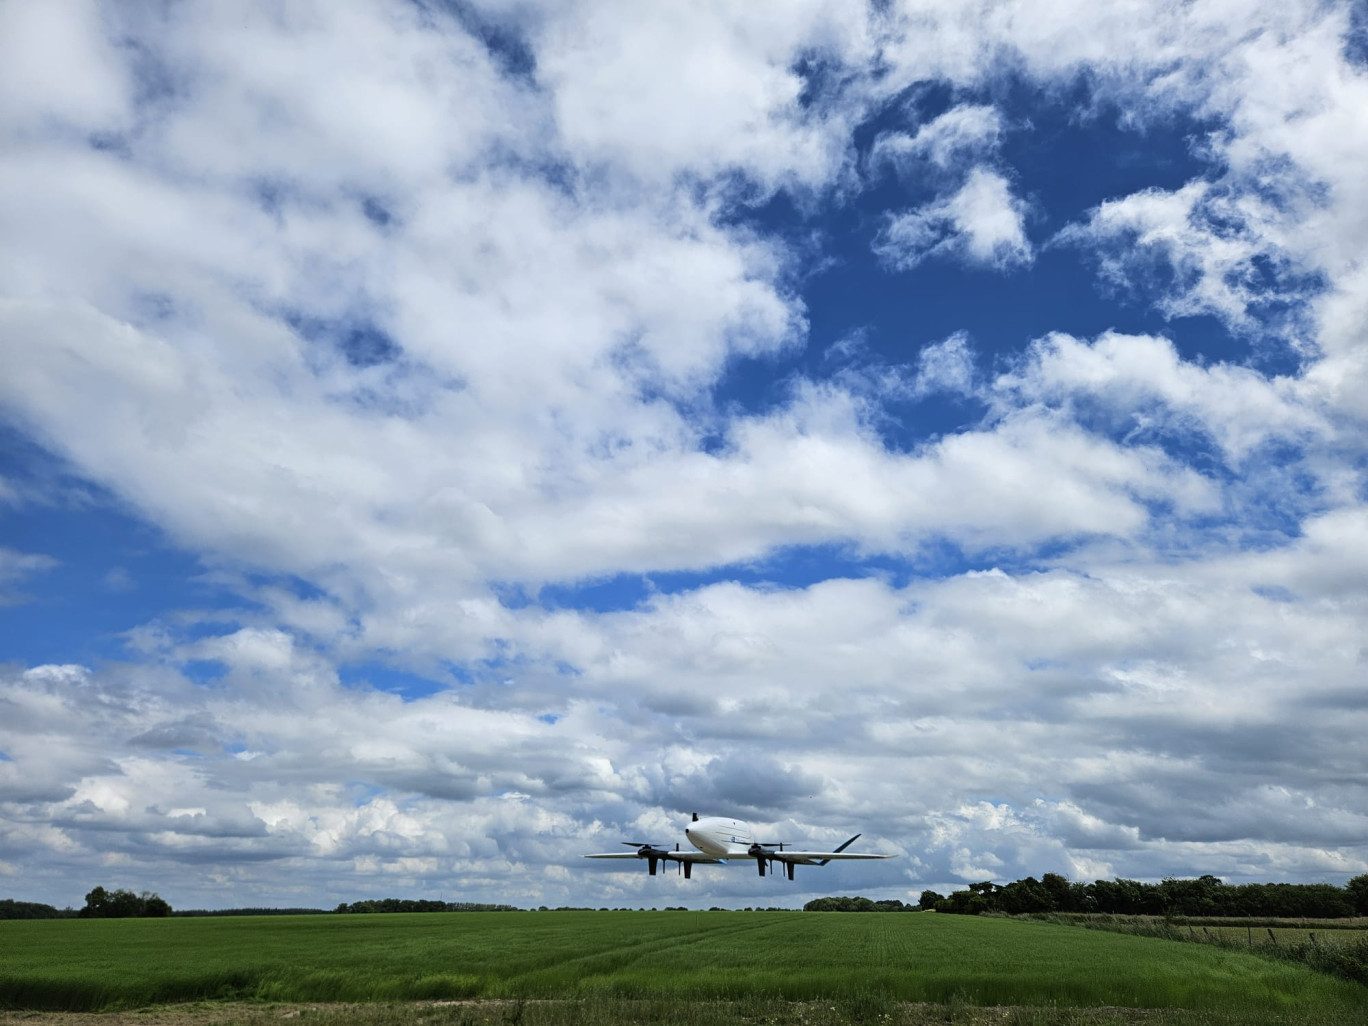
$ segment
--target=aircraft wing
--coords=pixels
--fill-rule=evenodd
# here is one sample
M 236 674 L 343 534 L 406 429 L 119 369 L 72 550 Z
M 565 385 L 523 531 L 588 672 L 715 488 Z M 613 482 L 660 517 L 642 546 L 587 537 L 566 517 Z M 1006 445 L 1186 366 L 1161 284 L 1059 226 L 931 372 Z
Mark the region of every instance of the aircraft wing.
M 724 865 L 727 859 L 718 859 L 701 851 L 666 851 L 660 850 L 655 854 L 655 858 L 662 859 L 666 862 L 709 862 L 715 865 Z M 580 855 L 584 859 L 645 859 L 651 857 L 635 851 L 605 851 L 590 855 Z
M 866 860 L 895 858 L 893 854 L 820 851 L 800 851 L 785 849 L 781 850 L 768 851 L 762 856 L 754 856 L 801 864 L 815 864 L 820 865 L 834 859 Z
M 725 860 L 708 855 L 700 851 L 688 851 L 658 850 L 655 857 L 664 860 L 697 863 L 724 864 Z M 584 854 L 583 858 L 602 859 L 637 859 L 651 857 L 636 851 Z
M 588 854 L 582 857 L 596 859 L 629 859 L 646 860 L 649 874 L 656 877 L 660 863 L 676 863 L 686 880 L 691 878 L 693 865 L 697 863 L 719 864 L 725 861 L 697 850 L 684 851 L 677 848 L 673 850 L 664 849 L 648 844 L 637 845 L 623 842 L 636 849 L 632 851 Z

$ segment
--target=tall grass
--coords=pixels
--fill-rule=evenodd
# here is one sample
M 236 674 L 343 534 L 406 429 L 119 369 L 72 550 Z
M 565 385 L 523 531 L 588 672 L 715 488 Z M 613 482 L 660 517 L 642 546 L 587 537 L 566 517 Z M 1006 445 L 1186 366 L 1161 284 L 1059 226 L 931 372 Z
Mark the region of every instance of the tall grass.
M 1324 938 L 1324 925 L 1303 923 L 1297 928 L 1295 938 L 1290 938 L 1285 924 L 1275 920 L 1233 924 L 1220 923 L 1214 933 L 1202 923 L 1179 922 L 1149 917 L 1111 916 L 1107 915 L 1054 917 L 1049 914 L 1036 914 L 1029 917 L 1032 921 L 1059 923 L 1089 929 L 1182 942 L 1195 942 L 1230 950 L 1255 953 L 1260 956 L 1305 966 L 1314 971 L 1368 986 L 1368 929 L 1342 929 L 1330 939 Z M 1232 925 L 1244 925 L 1250 930 L 1246 939 L 1230 935 L 1226 929 Z M 1253 943 L 1255 926 L 1260 930 L 1257 944 Z M 1316 941 L 1316 930 L 1322 931 L 1322 940 Z

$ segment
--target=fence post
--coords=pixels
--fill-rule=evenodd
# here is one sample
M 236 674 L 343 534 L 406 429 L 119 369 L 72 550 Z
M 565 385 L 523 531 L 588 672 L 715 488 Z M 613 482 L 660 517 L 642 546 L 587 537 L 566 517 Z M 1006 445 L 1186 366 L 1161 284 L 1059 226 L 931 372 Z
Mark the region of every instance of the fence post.
M 1271 941 L 1276 947 L 1277 941 L 1276 937 L 1273 932 L 1272 928 L 1267 928 L 1268 933 Z

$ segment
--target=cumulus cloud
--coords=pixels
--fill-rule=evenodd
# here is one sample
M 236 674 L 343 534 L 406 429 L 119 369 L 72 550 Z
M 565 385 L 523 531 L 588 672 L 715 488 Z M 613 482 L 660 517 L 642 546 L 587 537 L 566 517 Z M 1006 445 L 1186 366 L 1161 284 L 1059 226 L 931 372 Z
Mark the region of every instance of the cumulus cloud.
M 1328 438 L 1334 431 L 1317 406 L 1303 401 L 1300 384 L 1292 377 L 1267 377 L 1245 367 L 1223 364 L 1205 367 L 1181 360 L 1171 340 L 1106 333 L 1090 344 L 1059 333 L 1033 343 L 1019 371 L 1002 375 L 994 384 L 995 391 L 1011 402 L 1094 403 L 1109 416 L 1125 418 L 1125 430 L 1146 432 L 1201 433 L 1209 435 L 1232 460 L 1242 460 L 1260 446 L 1271 442 L 1291 443 Z
M 840 89 L 823 90 L 804 76 L 797 66 L 801 60 L 858 68 L 874 56 L 874 28 L 862 4 L 848 0 L 806 0 L 801 4 L 757 3 L 740 12 L 717 6 L 643 8 L 633 3 L 541 4 L 532 29 L 539 77 L 550 86 L 557 121 L 568 149 L 581 159 L 649 179 L 667 179 L 681 172 L 705 177 L 740 167 L 762 188 L 785 184 L 822 187 L 844 167 L 849 147 L 848 133 L 861 107 Z
M 1192 182 L 1173 192 L 1152 190 L 1107 202 L 1092 213 L 1087 223 L 1066 228 L 1054 240 L 1089 247 L 1097 260 L 1100 277 L 1110 285 L 1137 293 L 1158 291 L 1157 305 L 1168 318 L 1212 314 L 1245 331 L 1256 325 L 1256 306 L 1297 302 L 1316 292 L 1316 284 L 1306 269 L 1293 264 L 1271 229 L 1272 213 L 1251 197 L 1223 197 L 1204 182 Z
M 963 185 L 952 195 L 907 212 L 890 215 L 874 246 L 875 253 L 889 266 L 900 271 L 910 271 L 929 258 L 944 257 L 963 260 L 971 265 L 1002 271 L 1030 263 L 1034 250 L 1025 232 L 1026 203 L 1012 194 L 1010 182 L 996 171 L 980 166 L 971 171 Z
M 873 843 L 917 858 L 908 886 L 1043 872 L 1144 875 L 1155 858 L 1239 878 L 1316 870 L 1334 856 L 1346 872 L 1365 864 L 1351 766 L 1366 709 L 1350 700 L 1361 668 L 1357 610 L 1324 604 L 1348 578 L 1290 580 L 1272 555 L 1233 562 L 1204 581 L 1162 565 L 1124 564 L 1016 575 L 997 570 L 896 587 L 866 578 L 774 591 L 723 583 L 617 614 L 563 613 L 538 628 L 541 646 L 577 671 L 573 689 L 533 665 L 512 671 L 517 687 L 492 682 L 411 701 L 340 683 L 325 662 L 278 633 L 244 632 L 212 647 L 228 674 L 211 689 L 163 675 L 42 666 L 5 680 L 4 802 L 15 828 L 5 857 L 41 849 L 61 873 L 113 843 L 151 878 L 185 864 L 230 863 L 249 886 L 269 888 L 259 863 L 312 864 L 323 894 L 341 900 L 371 872 L 418 884 L 471 872 L 467 895 L 487 885 L 545 900 L 569 900 L 578 878 L 518 882 L 529 865 L 559 865 L 575 853 L 641 837 L 669 842 L 692 808 L 747 814 L 777 837 L 839 843 L 842 828 L 874 830 Z M 1310 728 L 1319 739 L 1317 759 L 1282 758 Z M 1291 606 L 1265 594 L 1270 585 L 1295 585 L 1313 602 Z M 1344 530 L 1326 525 L 1317 544 L 1350 551 Z M 1316 684 L 1287 692 L 1285 679 L 1315 670 Z M 869 872 L 842 881 L 888 887 L 889 881 Z M 708 885 L 724 896 L 742 884 L 724 876 Z M 996 795 L 947 805 L 945 795 Z M 636 895 L 636 877 L 611 883 Z

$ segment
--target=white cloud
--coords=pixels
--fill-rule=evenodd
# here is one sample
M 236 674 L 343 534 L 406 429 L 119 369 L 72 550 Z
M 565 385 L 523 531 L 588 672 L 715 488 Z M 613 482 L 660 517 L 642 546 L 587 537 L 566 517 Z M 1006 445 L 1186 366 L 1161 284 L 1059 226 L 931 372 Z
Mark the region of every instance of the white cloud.
M 940 392 L 968 396 L 977 392 L 975 361 L 975 354 L 966 333 L 958 332 L 941 341 L 924 347 L 918 355 L 918 366 L 912 389 L 914 395 L 923 396 Z
M 1175 191 L 1149 190 L 1104 203 L 1092 213 L 1086 224 L 1067 227 L 1054 240 L 1093 248 L 1102 279 L 1110 285 L 1139 293 L 1153 291 L 1160 275 L 1172 274 L 1172 282 L 1159 287 L 1158 307 L 1168 318 L 1213 314 L 1237 329 L 1249 330 L 1256 324 L 1254 306 L 1274 300 L 1297 299 L 1296 290 L 1310 290 L 1309 284 L 1294 280 L 1271 293 L 1258 262 L 1283 264 L 1278 273 L 1294 277 L 1297 268 L 1288 267 L 1274 232 L 1275 212 L 1253 198 L 1223 195 L 1204 182 L 1191 182 Z
M 952 195 L 907 212 L 890 215 L 874 246 L 875 252 L 893 269 L 910 271 L 927 259 L 939 256 L 962 260 L 971 265 L 1003 271 L 1030 263 L 1034 250 L 1025 232 L 1026 203 L 1012 194 L 1010 182 L 997 172 L 981 166 L 972 170 L 961 188 Z
M 876 168 L 885 163 L 890 164 L 902 174 L 912 174 L 924 162 L 941 171 L 956 169 L 964 162 L 972 163 L 993 155 L 999 147 L 1003 121 L 995 107 L 985 105 L 961 104 L 918 127 L 915 134 L 904 132 L 886 132 L 876 138 L 870 150 L 869 163 Z
M 1144 336 L 1126 336 L 1108 332 L 1090 344 L 1058 333 L 1033 343 L 1017 371 L 1000 376 L 992 387 L 1013 408 L 1021 402 L 1080 403 L 1091 400 L 1109 417 L 1122 419 L 1127 431 L 1189 433 L 1196 430 L 1211 437 L 1232 461 L 1242 461 L 1265 442 L 1302 443 L 1328 438 L 1333 432 L 1329 422 L 1315 406 L 1304 401 L 1298 381 L 1289 377 L 1266 377 L 1248 368 L 1223 363 L 1205 367 L 1182 360 L 1170 340 Z
M 803 98 L 807 84 L 795 66 L 801 58 L 835 63 L 838 77 L 849 64 L 858 69 L 874 55 L 873 28 L 863 5 L 849 0 L 807 0 L 801 3 L 751 3 L 741 10 L 725 3 L 642 5 L 627 2 L 548 4 L 538 10 L 533 31 L 539 76 L 554 96 L 555 119 L 566 146 L 577 159 L 658 182 L 682 173 L 707 178 L 739 168 L 763 188 L 785 185 L 824 187 L 846 164 L 852 116 L 860 109 L 840 93 Z

